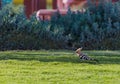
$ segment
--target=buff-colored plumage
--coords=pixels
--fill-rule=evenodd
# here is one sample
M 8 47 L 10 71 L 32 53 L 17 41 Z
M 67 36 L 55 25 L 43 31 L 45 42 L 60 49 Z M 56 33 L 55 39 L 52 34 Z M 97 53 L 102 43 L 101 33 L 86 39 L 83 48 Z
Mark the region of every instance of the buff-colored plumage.
M 80 55 L 81 53 L 82 48 L 79 48 L 75 51 L 77 55 Z

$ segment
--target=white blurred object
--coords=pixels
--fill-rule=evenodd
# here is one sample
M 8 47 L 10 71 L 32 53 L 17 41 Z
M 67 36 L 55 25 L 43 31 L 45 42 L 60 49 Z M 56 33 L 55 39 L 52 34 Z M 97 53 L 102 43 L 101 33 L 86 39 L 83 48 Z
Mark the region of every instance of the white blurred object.
M 63 2 L 64 4 L 73 2 L 73 0 L 63 0 Z
M 72 4 L 73 0 L 63 0 L 63 3 L 66 10 L 70 5 L 71 2 Z

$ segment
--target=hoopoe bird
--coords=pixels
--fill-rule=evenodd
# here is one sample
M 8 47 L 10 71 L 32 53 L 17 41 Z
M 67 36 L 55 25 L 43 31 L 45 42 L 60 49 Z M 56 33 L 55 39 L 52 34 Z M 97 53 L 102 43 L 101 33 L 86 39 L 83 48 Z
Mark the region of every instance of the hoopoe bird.
M 81 60 L 89 60 L 98 61 L 98 60 L 91 58 L 87 55 L 81 52 L 82 48 L 79 48 L 74 52 L 77 54 L 77 57 L 78 55 Z

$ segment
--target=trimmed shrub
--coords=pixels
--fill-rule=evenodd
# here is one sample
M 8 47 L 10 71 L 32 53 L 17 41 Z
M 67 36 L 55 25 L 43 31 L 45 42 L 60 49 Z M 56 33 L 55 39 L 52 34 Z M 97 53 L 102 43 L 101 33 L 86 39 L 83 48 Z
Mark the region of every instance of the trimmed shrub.
M 52 24 L 59 25 L 64 28 L 64 33 L 62 34 L 70 38 L 68 41 L 71 41 L 68 43 L 71 43 L 74 48 L 79 47 L 84 47 L 86 49 L 120 49 L 120 44 L 119 46 L 120 40 L 120 6 L 120 2 L 114 3 L 111 2 L 111 0 L 107 1 L 109 2 L 101 0 L 99 4 L 97 5 L 89 0 L 88 4 L 88 7 L 85 12 L 81 12 L 79 11 L 75 13 L 76 12 L 72 12 L 69 8 L 67 15 L 63 16 L 61 16 L 58 14 L 55 16 L 57 17 L 53 16 L 55 18 L 52 18 L 51 23 Z
M 0 50 L 8 50 L 23 49 L 43 49 L 41 48 L 47 49 L 51 49 L 49 48 L 56 49 L 61 49 L 66 48 L 65 41 L 66 41 L 66 37 L 62 36 L 62 30 L 58 28 L 59 26 L 55 25 L 57 26 L 52 27 L 50 26 L 50 22 L 46 21 L 40 21 L 40 22 L 36 20 L 35 15 L 35 14 L 32 15 L 30 19 L 27 19 L 24 13 L 23 7 L 21 6 L 17 7 L 11 4 L 8 5 L 2 8 L 2 10 L 0 12 L 0 16 L 1 20 L 0 27 Z
M 97 6 L 96 4 L 89 1 L 87 5 L 88 5 L 88 7 L 85 12 L 79 12 L 81 11 L 74 12 L 69 9 L 66 15 L 62 16 L 63 15 L 60 15 L 59 11 L 52 16 L 51 20 L 39 21 L 36 20 L 35 13 L 30 17 L 32 18 L 27 19 L 24 13 L 24 9 L 23 6 L 15 6 L 11 4 L 8 5 L 4 7 L 0 11 L 0 50 L 3 50 L 28 49 L 73 49 L 78 47 L 82 47 L 85 49 L 120 49 L 120 2 L 113 3 L 110 1 L 108 2 L 104 1 L 100 2 Z

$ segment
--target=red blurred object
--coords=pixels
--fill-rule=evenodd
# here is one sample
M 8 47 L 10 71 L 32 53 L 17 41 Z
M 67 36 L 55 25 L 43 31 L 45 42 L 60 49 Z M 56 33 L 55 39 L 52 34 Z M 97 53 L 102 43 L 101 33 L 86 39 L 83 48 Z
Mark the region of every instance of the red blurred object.
M 53 9 L 50 10 L 46 9 L 41 9 L 38 11 L 37 12 L 36 16 L 38 20 L 42 19 L 40 20 L 47 20 L 45 19 L 49 20 L 52 14 L 58 11 L 55 9 L 59 9 L 57 10 L 59 11 L 61 15 L 65 15 L 67 12 L 67 8 L 68 10 L 69 6 L 75 4 L 76 6 L 77 2 L 79 5 L 79 3 L 83 3 L 84 2 L 85 4 L 86 0 L 63 0 L 65 1 L 61 0 L 53 0 L 53 4 L 52 5 Z
M 86 4 L 87 0 L 63 0 L 65 1 L 61 0 L 53 0 L 52 3 L 52 8 L 54 8 L 50 10 L 46 9 L 46 0 L 24 0 L 25 10 L 25 12 L 28 18 L 29 18 L 32 13 L 39 10 L 39 14 L 37 14 L 41 16 L 42 15 L 47 15 L 45 16 L 52 15 L 50 14 L 54 11 L 57 11 L 53 9 L 59 9 L 61 13 L 61 11 L 62 9 L 67 10 L 69 6 L 75 6 L 80 5 L 84 6 Z M 96 5 L 97 4 L 99 3 L 99 0 L 96 0 Z M 114 2 L 118 1 L 120 0 L 111 0 Z M 42 12 L 43 10 L 44 14 Z M 94 1 L 95 1 L 95 0 L 91 0 Z M 44 17 L 43 19 L 45 19 Z
M 0 10 L 1 8 L 1 0 L 0 1 Z
M 46 0 L 24 0 L 25 12 L 28 18 L 29 18 L 32 13 L 41 9 L 46 9 Z M 61 9 L 66 9 L 70 6 L 74 5 L 78 6 L 76 5 L 85 5 L 87 0 L 53 0 L 52 4 L 52 8 L 54 9 L 58 9 L 56 8 Z M 0 0 L 0 7 L 1 9 L 2 1 L 2 0 Z M 116 2 L 120 0 L 112 0 L 112 2 Z M 91 0 L 93 1 L 97 1 L 96 4 L 100 1 L 98 0 Z
M 28 18 L 29 18 L 32 13 L 40 9 L 46 9 L 46 0 L 24 0 L 25 12 Z

